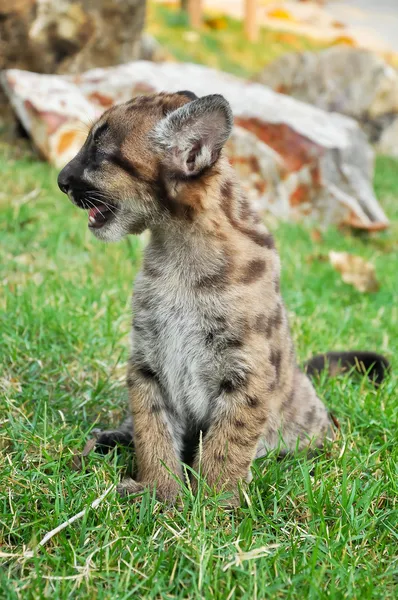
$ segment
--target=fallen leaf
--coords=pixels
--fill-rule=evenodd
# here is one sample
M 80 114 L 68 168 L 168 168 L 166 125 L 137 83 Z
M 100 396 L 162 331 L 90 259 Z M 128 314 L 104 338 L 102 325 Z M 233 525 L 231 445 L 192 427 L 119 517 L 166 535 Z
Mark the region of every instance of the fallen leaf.
M 331 251 L 329 254 L 329 260 L 334 269 L 340 273 L 344 282 L 353 286 L 361 292 L 376 292 L 379 288 L 379 284 L 376 277 L 375 268 L 371 263 L 367 262 L 362 258 L 346 252 L 337 252 Z
M 265 557 L 272 553 L 275 550 L 280 547 L 280 544 L 270 544 L 270 545 L 252 549 L 252 550 L 245 552 L 242 551 L 238 544 L 236 544 L 237 548 L 237 553 L 234 557 L 232 561 L 227 564 L 222 568 L 224 572 L 231 568 L 233 566 L 242 566 L 243 562 L 250 560 L 254 560 Z
M 97 442 L 96 438 L 92 438 L 87 441 L 83 450 L 81 453 L 77 451 L 72 455 L 71 469 L 75 471 L 81 471 L 82 469 L 83 463 L 82 459 L 87 456 L 88 456 L 91 451 L 95 448 Z
M 223 16 L 217 16 L 215 17 L 205 17 L 204 21 L 205 25 L 206 26 L 210 29 L 218 31 L 219 30 L 223 30 L 227 28 L 228 24 L 227 19 Z
M 95 437 L 90 439 L 86 442 L 86 443 L 82 452 L 82 456 L 85 457 L 93 450 L 96 445 L 97 441 L 97 438 Z
M 82 462 L 81 455 L 80 453 L 76 453 L 74 454 L 73 454 L 71 463 L 70 468 L 71 466 L 71 470 L 79 472 L 82 470 Z
M 282 8 L 276 8 L 268 11 L 267 14 L 268 17 L 274 19 L 285 20 L 294 22 L 296 20 L 292 14 L 287 10 Z

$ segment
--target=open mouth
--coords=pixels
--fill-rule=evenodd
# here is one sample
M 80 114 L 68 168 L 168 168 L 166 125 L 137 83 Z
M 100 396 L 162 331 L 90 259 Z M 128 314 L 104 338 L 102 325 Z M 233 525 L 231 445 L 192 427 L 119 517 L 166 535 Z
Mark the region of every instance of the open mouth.
M 88 211 L 88 227 L 92 229 L 100 229 L 115 218 L 120 207 L 112 201 L 108 200 L 108 197 L 103 192 L 99 191 L 76 188 L 66 190 L 70 200 L 81 209 Z
M 101 228 L 115 217 L 117 208 L 114 206 L 110 207 L 110 205 L 108 204 L 97 203 L 88 209 L 88 224 L 89 228 L 97 229 Z

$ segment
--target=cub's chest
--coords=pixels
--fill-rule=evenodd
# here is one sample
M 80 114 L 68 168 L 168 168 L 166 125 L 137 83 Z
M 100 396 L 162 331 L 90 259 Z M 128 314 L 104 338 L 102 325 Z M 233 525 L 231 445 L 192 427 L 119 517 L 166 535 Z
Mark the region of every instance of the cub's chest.
M 137 280 L 133 297 L 133 347 L 135 352 L 144 353 L 146 358 L 163 370 L 170 365 L 176 367 L 193 362 L 210 360 L 211 353 L 206 341 L 213 317 L 212 313 L 214 309 L 209 302 L 203 302 L 199 296 L 189 290 L 179 288 L 165 281 L 163 285 L 153 285 L 142 277 Z
M 179 414 L 194 414 L 199 421 L 207 417 L 209 400 L 216 395 L 219 387 L 220 373 L 220 359 L 214 345 L 214 303 L 204 302 L 198 297 L 188 292 L 178 291 L 171 293 L 167 286 L 150 291 L 144 280 L 136 286 L 133 301 L 134 318 L 133 323 L 133 348 L 132 357 L 135 362 L 147 365 L 157 376 L 168 402 L 172 403 Z

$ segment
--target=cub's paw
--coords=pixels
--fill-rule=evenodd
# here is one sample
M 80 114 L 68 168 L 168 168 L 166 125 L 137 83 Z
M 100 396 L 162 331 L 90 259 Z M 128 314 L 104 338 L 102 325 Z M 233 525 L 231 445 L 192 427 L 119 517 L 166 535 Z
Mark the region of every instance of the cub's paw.
M 153 485 L 143 482 L 139 482 L 129 478 L 125 478 L 117 487 L 117 492 L 123 497 L 132 495 L 136 495 L 138 496 L 132 500 L 139 500 L 141 497 L 137 495 L 147 490 L 152 490 Z M 158 485 L 156 489 L 156 496 L 157 500 L 170 504 L 174 504 L 179 493 L 180 489 L 177 483 L 173 481 L 160 485 Z
M 131 478 L 125 478 L 117 487 L 117 492 L 123 497 L 138 494 L 142 492 L 147 488 L 141 483 L 136 481 Z

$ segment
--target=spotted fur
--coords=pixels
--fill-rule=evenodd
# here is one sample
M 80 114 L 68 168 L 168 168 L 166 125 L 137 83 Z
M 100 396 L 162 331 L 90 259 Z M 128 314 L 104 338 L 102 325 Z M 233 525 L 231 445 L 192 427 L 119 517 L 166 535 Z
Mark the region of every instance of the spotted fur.
M 129 430 L 137 453 L 138 475 L 121 483 L 120 493 L 133 493 L 155 485 L 159 499 L 175 500 L 179 488 L 175 478 L 182 478 L 182 461 L 187 460 L 205 477 L 209 485 L 229 490 L 236 498 L 238 481 L 250 478 L 250 465 L 255 458 L 278 446 L 287 450 L 313 445 L 321 446 L 330 430 L 328 413 L 308 378 L 297 366 L 286 313 L 279 291 L 280 263 L 273 238 L 245 197 L 222 150 L 232 128 L 232 115 L 228 104 L 220 95 L 197 99 L 189 92 L 139 97 L 107 111 L 94 126 L 83 148 L 59 175 L 60 186 L 82 209 L 105 200 L 115 213 L 104 226 L 93 231 L 98 238 L 109 241 L 149 228 L 151 236 L 145 251 L 142 269 L 134 282 L 132 348 L 127 377 L 132 419 L 123 430 L 124 440 Z M 203 440 L 201 455 L 198 450 L 200 432 Z

